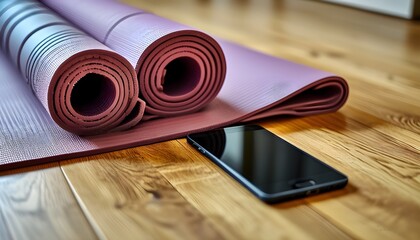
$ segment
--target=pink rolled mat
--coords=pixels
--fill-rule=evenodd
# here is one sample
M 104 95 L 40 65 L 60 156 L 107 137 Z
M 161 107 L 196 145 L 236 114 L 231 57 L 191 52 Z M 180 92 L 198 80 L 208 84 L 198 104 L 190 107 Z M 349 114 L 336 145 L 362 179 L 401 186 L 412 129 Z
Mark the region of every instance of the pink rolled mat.
M 11 64 L 10 57 L 0 55 L 1 88 L 0 115 L 0 169 L 3 169 L 86 155 L 142 145 L 182 137 L 189 133 L 282 114 L 301 116 L 336 111 L 345 103 L 348 95 L 348 86 L 344 79 L 335 75 L 260 53 L 223 40 L 218 40 L 218 45 L 223 51 L 226 63 L 226 76 L 223 86 L 215 99 L 198 111 L 186 114 L 177 112 L 172 117 L 149 118 L 128 130 L 91 136 L 81 137 L 66 131 L 58 126 L 35 96 L 15 67 Z M 95 11 L 84 11 L 88 6 L 75 4 L 75 1 L 50 1 L 44 1 L 56 11 L 78 25 L 94 37 L 122 55 L 136 68 L 140 78 L 144 71 L 149 71 L 141 58 L 149 53 L 148 48 L 164 48 L 158 40 L 174 33 L 172 36 L 194 30 L 145 12 L 110 1 L 101 1 Z M 168 62 L 168 66 L 175 61 L 173 69 L 163 66 L 169 55 L 158 54 L 156 60 L 160 65 L 148 74 L 157 76 L 162 71 L 164 81 L 163 87 L 175 88 L 174 92 L 159 91 L 159 81 L 162 77 L 139 79 L 141 85 L 141 81 L 150 81 L 154 84 L 158 94 L 163 94 L 164 98 L 174 96 L 182 96 L 188 91 L 194 91 L 198 80 L 178 80 L 183 77 L 198 76 L 193 73 L 198 69 L 202 75 L 203 70 L 190 55 L 172 59 Z M 150 106 L 148 115 L 155 115 L 166 111 Z M 176 81 L 191 87 L 185 90 L 177 85 Z M 175 77 L 164 78 L 168 72 L 173 72 Z M 170 79 L 171 84 L 166 86 L 166 79 Z M 225 70 L 216 70 L 222 75 Z M 96 2 L 85 0 L 86 4 Z M 179 42 L 180 48 L 186 43 Z
M 146 113 L 148 118 L 160 116 L 171 116 L 194 112 L 206 105 L 216 97 L 224 82 L 226 71 L 226 64 L 222 49 L 214 39 L 205 33 L 146 12 L 117 2 L 105 0 L 74 0 L 70 1 L 54 0 L 43 2 L 98 40 L 116 51 L 129 60 L 136 70 L 140 86 L 140 97 L 146 101 Z
M 4 0 L 0 2 L 0 43 L 3 51 L 21 72 L 34 93 L 57 124 L 68 131 L 80 134 L 89 134 L 102 132 L 117 128 L 129 127 L 138 123 L 143 115 L 140 105 L 145 105 L 138 97 L 139 89 L 134 70 L 127 60 L 101 43 L 72 26 L 69 22 L 61 18 L 49 9 L 38 2 L 26 1 Z

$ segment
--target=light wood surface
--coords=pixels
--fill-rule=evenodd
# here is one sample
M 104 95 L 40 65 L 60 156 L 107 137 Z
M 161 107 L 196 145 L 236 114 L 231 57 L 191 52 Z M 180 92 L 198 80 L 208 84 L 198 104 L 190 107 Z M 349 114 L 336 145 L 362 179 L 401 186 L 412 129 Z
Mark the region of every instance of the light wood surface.
M 302 118 L 271 118 L 258 123 L 348 175 L 350 184 L 344 189 L 302 199 L 271 205 L 261 202 L 216 166 L 189 146 L 184 138 L 100 155 L 0 173 L 0 239 L 247 239 L 420 239 L 420 23 L 314 1 L 222 1 L 170 1 L 132 1 L 130 3 L 159 15 L 197 28 L 209 33 L 269 54 L 335 73 L 346 78 L 350 86 L 350 99 L 339 112 Z

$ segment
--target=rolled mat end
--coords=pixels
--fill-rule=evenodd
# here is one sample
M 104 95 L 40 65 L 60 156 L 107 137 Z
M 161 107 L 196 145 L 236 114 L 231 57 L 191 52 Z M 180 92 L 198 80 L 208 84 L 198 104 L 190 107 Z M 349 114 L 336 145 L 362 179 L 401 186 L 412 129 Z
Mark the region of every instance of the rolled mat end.
M 140 95 L 148 104 L 146 108 L 146 112 L 153 115 L 166 116 L 172 116 L 194 112 L 202 108 L 215 98 L 219 92 L 224 82 L 226 74 L 226 62 L 224 54 L 220 46 L 213 38 L 206 34 L 195 30 L 183 30 L 171 33 L 157 40 L 147 48 L 141 56 L 136 67 L 140 84 Z
M 65 130 L 81 135 L 89 135 L 102 133 L 110 130 L 121 124 L 128 115 L 132 114 L 131 112 L 138 102 L 138 97 L 139 89 L 134 70 L 126 60 L 115 52 L 104 50 L 94 49 L 96 50 L 87 50 L 76 54 L 61 64 L 54 75 L 48 90 L 48 105 L 49 111 L 53 119 Z

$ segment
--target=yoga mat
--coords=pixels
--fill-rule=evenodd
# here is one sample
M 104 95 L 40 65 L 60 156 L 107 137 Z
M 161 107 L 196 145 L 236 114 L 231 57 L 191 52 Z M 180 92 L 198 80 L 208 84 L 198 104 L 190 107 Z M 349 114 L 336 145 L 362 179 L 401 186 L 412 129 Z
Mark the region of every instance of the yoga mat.
M 2 100 L 0 104 L 0 169 L 4 169 L 88 155 L 147 144 L 182 137 L 187 134 L 224 126 L 283 114 L 301 116 L 337 111 L 346 101 L 348 94 L 348 86 L 345 80 L 333 74 L 315 69 L 285 60 L 266 55 L 224 40 L 217 40 L 223 50 L 226 61 L 226 76 L 223 86 L 215 99 L 198 111 L 191 113 L 142 121 L 132 128 L 124 131 L 82 137 L 68 132 L 59 127 L 51 118 L 41 103 L 31 92 L 30 88 L 5 54 L 0 54 L 0 79 Z M 114 14 L 118 24 L 112 28 L 117 29 L 118 25 L 131 18 L 119 12 Z M 114 34 L 120 37 L 122 43 L 127 40 L 122 32 Z M 119 4 L 105 1 L 101 4 Z M 104 27 L 97 26 L 97 31 Z M 82 17 L 75 14 L 75 18 Z M 133 25 L 133 32 L 137 28 Z
M 210 36 L 194 29 L 129 6 L 112 1 L 96 0 L 87 1 L 83 0 L 61 1 L 61 0 L 43 2 L 68 19 L 95 38 L 116 51 L 129 60 L 136 70 L 140 88 L 140 97 L 146 101 L 146 113 L 148 118 L 179 115 L 194 112 L 205 106 L 214 99 L 219 92 L 224 82 L 226 71 L 226 64 L 223 52 L 219 44 Z
M 0 4 L 0 41 L 2 50 L 22 73 L 24 77 L 21 81 L 26 81 L 43 106 L 58 125 L 64 129 L 79 134 L 95 134 L 106 131 L 131 127 L 139 122 L 143 114 L 144 102 L 138 99 L 139 89 L 134 70 L 127 60 L 101 43 L 72 26 L 72 25 L 38 2 L 26 1 L 2 0 Z

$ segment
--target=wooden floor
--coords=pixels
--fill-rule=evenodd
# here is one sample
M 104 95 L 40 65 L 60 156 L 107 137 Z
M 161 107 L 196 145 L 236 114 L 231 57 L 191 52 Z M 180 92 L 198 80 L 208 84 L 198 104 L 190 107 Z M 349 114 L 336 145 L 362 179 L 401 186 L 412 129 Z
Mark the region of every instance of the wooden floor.
M 346 105 L 336 113 L 300 118 L 273 118 L 258 123 L 348 175 L 349 183 L 345 189 L 290 202 L 270 205 L 261 202 L 181 139 L 110 153 L 0 173 L 0 239 L 262 239 L 420 239 L 420 22 L 414 22 L 324 3 L 309 1 L 241 1 L 237 0 L 203 1 L 137 1 L 131 0 L 133 4 L 162 16 L 190 25 L 214 35 L 225 38 L 269 54 L 335 73 L 346 78 L 350 86 L 350 96 Z

